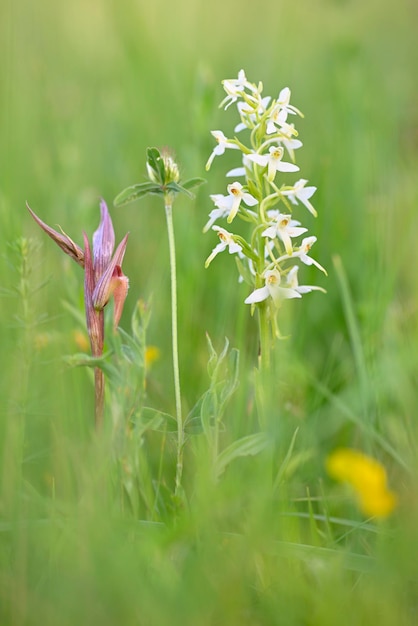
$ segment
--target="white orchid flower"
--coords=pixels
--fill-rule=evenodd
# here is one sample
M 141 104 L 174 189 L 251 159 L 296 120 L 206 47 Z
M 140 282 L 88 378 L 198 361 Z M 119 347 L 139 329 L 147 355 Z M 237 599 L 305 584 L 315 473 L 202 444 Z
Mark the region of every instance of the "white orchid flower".
M 230 203 L 230 211 L 227 219 L 228 223 L 231 223 L 238 211 L 241 201 L 243 201 L 246 205 L 251 206 L 258 204 L 258 200 L 253 196 L 249 193 L 243 190 L 243 186 L 238 182 L 236 181 L 228 185 L 227 189 L 229 194 L 228 199 Z
M 237 107 L 241 120 L 239 124 L 235 126 L 234 131 L 236 133 L 241 131 L 247 128 L 254 128 L 254 126 L 257 121 L 257 115 L 261 116 L 266 110 L 271 99 L 269 95 L 265 97 L 260 99 L 258 103 L 255 102 L 252 108 L 247 102 L 243 101 L 237 102 Z
M 237 167 L 239 168 L 234 168 L 230 170 L 226 173 L 226 177 L 231 178 L 241 177 L 246 175 L 246 172 L 245 167 Z
M 276 269 L 265 271 L 265 283 L 264 287 L 259 288 L 253 291 L 245 300 L 245 304 L 252 304 L 264 301 L 268 298 L 271 297 L 277 309 L 283 299 L 298 298 L 302 297 L 300 293 L 294 289 L 287 287 L 280 287 L 281 279 L 280 272 Z
M 230 206 L 224 201 L 229 197 L 222 194 L 211 194 L 210 197 L 214 203 L 217 208 L 213 209 L 209 214 L 209 219 L 203 229 L 203 232 L 206 232 L 212 227 L 216 220 L 228 217 L 230 210 Z
M 287 255 L 291 256 L 293 252 L 291 238 L 296 237 L 308 231 L 307 229 L 298 225 L 301 223 L 291 219 L 290 215 L 278 213 L 273 222 L 269 227 L 262 232 L 262 236 L 273 239 L 277 236 L 281 239 L 285 247 Z
M 233 240 L 234 235 L 222 228 L 217 226 L 212 226 L 212 230 L 216 231 L 221 242 L 215 247 L 210 255 L 207 259 L 205 263 L 205 268 L 207 268 L 214 258 L 221 252 L 228 248 L 230 254 L 239 253 L 241 250 L 241 246 Z
M 292 172 L 299 171 L 299 167 L 291 163 L 282 161 L 284 150 L 282 146 L 270 146 L 268 154 L 261 155 L 256 153 L 248 154 L 246 158 L 264 167 L 267 166 L 268 170 L 267 174 L 267 178 L 271 183 L 274 179 L 277 171 L 284 172 Z
M 249 82 L 246 77 L 245 73 L 243 69 L 241 69 L 238 74 L 238 79 L 226 79 L 221 82 L 227 95 L 225 99 L 221 102 L 220 107 L 224 107 L 225 110 L 232 104 L 238 100 L 242 96 L 246 88 L 253 93 L 257 92 L 256 86 Z
M 317 261 L 313 259 L 308 255 L 313 244 L 317 241 L 317 237 L 311 236 L 303 239 L 301 245 L 298 249 L 293 252 L 292 257 L 298 257 L 305 264 L 309 266 L 314 265 L 323 272 L 327 275 L 326 271 Z
M 314 290 L 321 291 L 326 294 L 326 290 L 321 287 L 317 286 L 305 285 L 299 285 L 297 276 L 299 268 L 298 266 L 293 266 L 287 275 L 286 285 L 287 284 L 289 288 L 293 289 L 299 293 L 302 294 L 308 293 Z
M 209 220 L 203 229 L 205 233 L 217 219 L 227 217 L 228 223 L 231 223 L 238 211 L 242 200 L 247 206 L 253 206 L 258 203 L 257 199 L 255 198 L 249 193 L 243 190 L 243 186 L 239 182 L 235 181 L 235 182 L 227 186 L 228 195 L 214 194 L 210 196 L 212 200 L 217 208 L 212 210 L 209 215 Z
M 282 129 L 286 122 L 288 114 L 297 114 L 302 116 L 302 113 L 295 107 L 290 104 L 290 99 L 291 93 L 290 88 L 286 87 L 281 90 L 275 105 L 272 110 L 267 123 L 266 134 L 272 134 L 278 131 L 278 127 Z
M 216 131 L 211 131 L 212 136 L 216 139 L 217 143 L 206 164 L 206 170 L 209 170 L 214 159 L 216 155 L 217 156 L 223 155 L 226 149 L 240 149 L 236 144 L 230 142 L 223 132 L 218 130 L 214 130 Z
M 303 146 L 303 142 L 298 139 L 292 138 L 295 133 L 294 124 L 288 126 L 290 132 L 283 132 L 283 135 L 277 138 L 277 140 L 287 151 L 291 159 L 294 160 L 294 150 L 298 149 Z
M 309 201 L 309 199 L 315 192 L 317 188 L 313 186 L 305 187 L 308 180 L 304 179 L 300 179 L 294 184 L 292 189 L 281 191 L 282 195 L 287 196 L 292 203 L 292 204 L 297 205 L 299 200 L 311 213 L 311 214 L 317 217 L 317 213 L 315 209 Z

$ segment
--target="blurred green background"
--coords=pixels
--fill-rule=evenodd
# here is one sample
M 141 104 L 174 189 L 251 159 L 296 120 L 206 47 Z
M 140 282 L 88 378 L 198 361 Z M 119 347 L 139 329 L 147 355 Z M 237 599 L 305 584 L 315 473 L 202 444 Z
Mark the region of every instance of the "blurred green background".
M 413 624 L 417 609 L 416 566 L 408 557 L 418 546 L 415 528 L 417 489 L 404 467 L 416 470 L 416 379 L 418 368 L 417 284 L 418 50 L 416 43 L 418 4 L 413 0 L 266 0 L 261 4 L 237 1 L 89 0 L 68 2 L 3 0 L 0 5 L 0 116 L 1 364 L 1 387 L 0 607 L 1 624 L 216 624 Z M 328 295 L 313 294 L 284 308 L 281 329 L 290 338 L 278 346 L 277 397 L 271 407 L 271 426 L 281 432 L 279 446 L 286 450 L 296 427 L 300 425 L 298 475 L 280 501 L 320 488 L 325 454 L 339 444 L 354 445 L 385 460 L 403 503 L 393 526 L 354 537 L 356 552 L 379 554 L 383 564 L 373 575 L 348 573 L 340 563 L 317 554 L 308 566 L 286 554 L 272 555 L 270 548 L 279 536 L 300 543 L 322 544 L 322 530 L 307 536 L 297 522 L 277 522 L 261 468 L 244 466 L 229 474 L 223 489 L 204 497 L 194 485 L 196 512 L 168 531 L 149 527 L 142 531 L 121 513 L 99 471 L 105 452 L 91 440 L 93 389 L 86 370 L 66 368 L 60 357 L 79 350 L 73 334 L 80 326 L 63 303 L 82 304 L 82 273 L 37 228 L 24 208 L 26 200 L 46 223 L 61 226 L 78 244 L 98 226 L 100 197 L 109 203 L 118 240 L 131 231 L 123 269 L 130 279 L 130 292 L 121 326 L 127 327 L 137 298 L 153 299 L 149 341 L 161 350 L 150 381 L 149 395 L 162 410 L 173 411 L 168 258 L 164 213 L 157 197 L 115 210 L 111 201 L 122 188 L 145 179 L 145 148 L 169 145 L 177 155 L 184 177 L 205 176 L 207 181 L 193 201 L 180 197 L 174 207 L 178 266 L 180 357 L 185 407 L 190 409 L 207 384 L 205 331 L 220 349 L 226 336 L 241 352 L 241 386 L 228 417 L 230 441 L 254 427 L 250 413 L 252 376 L 257 354 L 257 323 L 243 303 L 248 290 L 238 283 L 233 259 L 221 254 L 206 271 L 202 265 L 217 239 L 201 232 L 212 206 L 209 193 L 225 193 L 225 172 L 235 164 L 230 154 L 216 160 L 207 176 L 203 169 L 213 146 L 210 129 L 231 133 L 236 121 L 232 108 L 225 113 L 217 107 L 223 96 L 220 80 L 235 77 L 242 67 L 251 82 L 263 81 L 265 94 L 276 96 L 284 85 L 292 89 L 292 103 L 306 114 L 297 126 L 304 146 L 296 156 L 303 177 L 318 188 L 313 200 L 320 217 L 304 220 L 318 240 L 313 254 L 329 271 L 328 279 L 305 267 L 302 282 L 326 287 Z M 29 267 L 21 274 L 15 241 L 22 236 L 33 238 L 41 246 L 29 254 Z M 214 528 L 234 533 L 238 520 L 247 533 L 245 543 L 229 535 L 220 539 Z M 9 293 L 18 284 L 21 291 L 46 282 L 24 302 Z

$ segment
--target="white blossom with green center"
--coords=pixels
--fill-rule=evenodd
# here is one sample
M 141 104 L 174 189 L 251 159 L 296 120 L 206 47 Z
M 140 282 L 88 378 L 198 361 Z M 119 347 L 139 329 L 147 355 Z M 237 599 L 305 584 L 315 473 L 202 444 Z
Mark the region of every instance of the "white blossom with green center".
M 291 189 L 286 190 L 282 191 L 282 194 L 288 197 L 292 204 L 297 205 L 300 201 L 316 218 L 317 214 L 315 209 L 312 205 L 309 200 L 316 191 L 316 187 L 312 186 L 307 187 L 305 186 L 308 181 L 305 179 L 300 179 L 295 183 Z
M 247 155 L 248 159 L 263 167 L 263 168 L 267 166 L 267 178 L 269 182 L 273 181 L 277 172 L 292 172 L 299 171 L 299 167 L 292 163 L 281 161 L 285 150 L 280 146 L 270 146 L 269 150 L 269 154 L 262 155 L 258 154 L 251 154 Z
M 270 297 L 277 309 L 280 305 L 282 300 L 293 298 L 301 298 L 302 296 L 297 289 L 293 289 L 290 287 L 283 287 L 280 285 L 281 281 L 281 277 L 280 272 L 276 269 L 266 271 L 265 276 L 265 285 L 262 287 L 255 290 L 246 298 L 245 303 L 250 304 L 258 303 L 263 301 Z
M 227 138 L 222 131 L 211 131 L 211 133 L 216 140 L 217 144 L 213 150 L 210 156 L 206 165 L 206 169 L 209 169 L 215 157 L 224 154 L 226 149 L 240 149 L 236 144 L 230 142 Z
M 213 226 L 212 229 L 217 233 L 220 240 L 220 243 L 217 244 L 210 255 L 207 259 L 205 263 L 205 267 L 208 267 L 212 260 L 221 252 L 228 248 L 230 255 L 241 251 L 241 245 L 234 240 L 234 235 L 226 230 L 222 228 L 217 226 Z
M 262 236 L 272 238 L 279 237 L 285 246 L 286 252 L 290 256 L 293 252 L 291 238 L 299 236 L 307 231 L 307 229 L 298 225 L 301 223 L 291 219 L 291 215 L 286 215 L 279 213 L 272 224 L 262 233 Z

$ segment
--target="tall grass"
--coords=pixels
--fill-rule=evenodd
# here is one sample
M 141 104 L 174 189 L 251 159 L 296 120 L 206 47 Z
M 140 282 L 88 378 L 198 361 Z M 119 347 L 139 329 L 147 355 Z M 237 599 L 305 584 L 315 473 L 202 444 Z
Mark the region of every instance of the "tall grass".
M 1 297 L 0 456 L 0 624 L 61 626 L 76 624 L 304 624 L 415 624 L 417 613 L 417 472 L 416 381 L 418 345 L 417 252 L 417 95 L 415 28 L 418 12 L 413 2 L 338 0 L 251 3 L 178 3 L 100 0 L 64 3 L 7 0 L 0 5 L 0 179 Z M 144 180 L 146 146 L 171 146 L 186 177 L 201 176 L 213 145 L 209 131 L 226 125 L 218 110 L 222 78 L 235 76 L 241 67 L 273 95 L 288 84 L 294 102 L 306 115 L 298 126 L 303 143 L 300 168 L 318 189 L 315 199 L 320 218 L 308 224 L 318 237 L 316 256 L 330 273 L 322 283 L 328 293 L 283 306 L 281 329 L 290 338 L 278 344 L 271 374 L 267 430 L 272 444 L 266 453 L 236 459 L 214 483 L 210 456 L 201 436 L 190 434 L 185 452 L 185 501 L 173 501 L 176 451 L 169 425 L 129 440 L 117 452 L 111 435 L 112 403 L 108 402 L 108 429 L 99 437 L 93 431 L 93 383 L 88 369 L 69 366 L 62 357 L 79 352 L 83 335 L 82 274 L 36 228 L 25 211 L 26 199 L 47 224 L 59 224 L 79 243 L 97 227 L 99 198 L 111 201 L 124 186 Z M 201 232 L 211 206 L 207 195 L 223 188 L 223 168 L 212 168 L 195 201 L 177 199 L 174 212 L 177 252 L 180 355 L 183 410 L 186 416 L 209 385 L 207 331 L 219 355 L 228 336 L 230 347 L 240 349 L 239 387 L 228 404 L 220 437 L 222 448 L 258 430 L 255 390 L 258 345 L 256 323 L 242 302 L 249 293 L 238 283 L 231 259 L 220 256 L 207 271 L 203 267 L 214 240 Z M 152 303 L 146 344 L 158 347 L 161 356 L 147 371 L 147 403 L 173 415 L 175 410 L 171 365 L 170 282 L 164 211 L 156 197 L 139 204 L 111 210 L 117 237 L 131 231 L 124 267 L 131 286 L 121 326 L 128 333 L 138 298 Z M 381 460 L 400 501 L 394 514 L 383 522 L 364 518 L 350 492 L 330 480 L 324 468 L 327 454 L 340 445 L 357 448 Z M 306 285 L 315 280 L 306 267 Z

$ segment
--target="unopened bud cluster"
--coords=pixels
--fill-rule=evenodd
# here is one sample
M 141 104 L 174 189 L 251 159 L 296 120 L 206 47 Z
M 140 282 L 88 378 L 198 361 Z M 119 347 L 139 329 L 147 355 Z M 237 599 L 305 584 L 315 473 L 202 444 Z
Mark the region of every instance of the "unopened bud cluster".
M 178 183 L 180 178 L 179 168 L 170 151 L 164 147 L 156 157 L 154 153 L 147 160 L 146 165 L 149 180 L 158 185 L 165 185 L 173 182 Z M 157 153 L 156 149 L 153 150 Z

